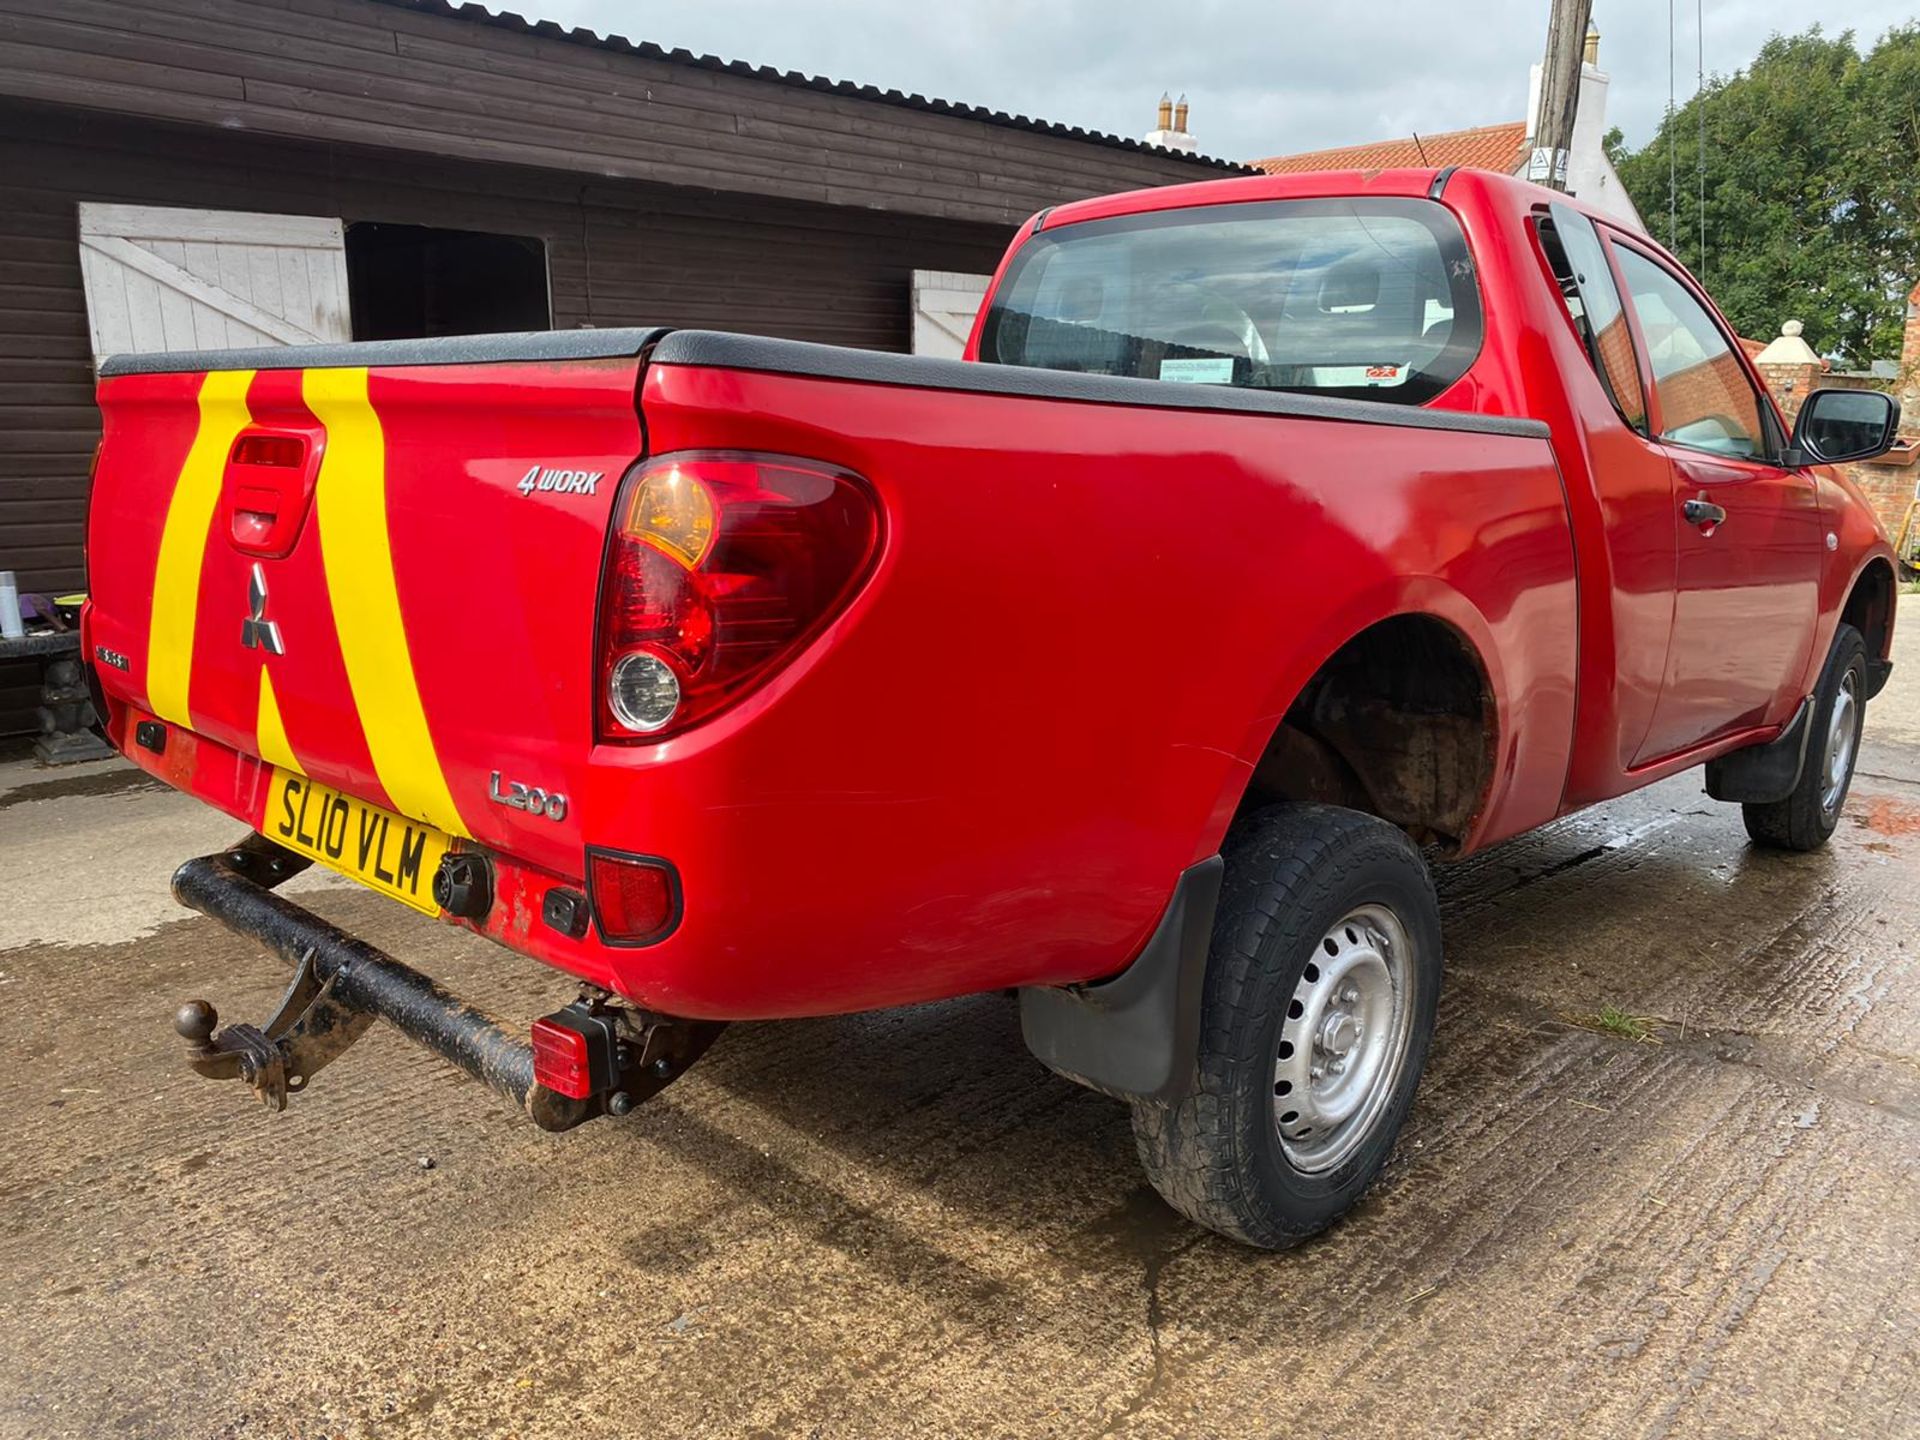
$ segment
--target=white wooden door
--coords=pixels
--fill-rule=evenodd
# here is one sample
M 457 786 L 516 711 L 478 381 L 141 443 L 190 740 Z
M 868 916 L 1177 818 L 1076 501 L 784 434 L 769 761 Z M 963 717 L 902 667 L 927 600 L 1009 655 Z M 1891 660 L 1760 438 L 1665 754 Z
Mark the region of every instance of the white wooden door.
M 960 359 L 977 312 L 991 282 L 990 275 L 915 270 L 912 277 L 913 328 L 912 353 Z
M 111 354 L 332 342 L 352 339 L 342 225 L 339 219 L 87 203 L 79 205 L 80 250 L 95 359 Z

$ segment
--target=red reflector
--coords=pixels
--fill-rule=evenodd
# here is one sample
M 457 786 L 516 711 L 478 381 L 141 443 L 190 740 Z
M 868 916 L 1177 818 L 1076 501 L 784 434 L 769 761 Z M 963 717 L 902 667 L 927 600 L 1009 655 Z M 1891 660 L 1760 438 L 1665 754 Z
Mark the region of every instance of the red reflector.
M 675 872 L 665 861 L 607 852 L 589 851 L 589 888 L 600 936 L 605 943 L 633 945 L 655 942 L 670 932 L 679 919 L 679 889 Z
M 535 1080 L 555 1093 L 574 1099 L 588 1099 L 593 1093 L 588 1040 L 584 1034 L 557 1024 L 550 1017 L 534 1021 L 531 1030 Z
M 240 437 L 231 453 L 231 463 L 239 465 L 253 465 L 280 468 L 298 468 L 305 462 L 305 442 L 297 436 L 269 434 L 250 434 Z

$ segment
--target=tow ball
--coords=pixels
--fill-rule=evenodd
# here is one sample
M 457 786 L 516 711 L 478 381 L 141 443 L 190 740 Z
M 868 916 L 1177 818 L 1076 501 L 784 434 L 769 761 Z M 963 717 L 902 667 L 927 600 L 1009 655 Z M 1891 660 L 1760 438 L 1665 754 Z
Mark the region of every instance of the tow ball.
M 285 1111 L 288 1095 L 302 1090 L 314 1075 L 350 1047 L 377 1018 L 371 1013 L 347 1008 L 332 997 L 333 980 L 320 981 L 316 974 L 314 949 L 308 948 L 299 959 L 293 981 L 271 1019 L 262 1027 L 237 1022 L 220 1031 L 216 1007 L 204 1000 L 192 1000 L 181 1005 L 175 1016 L 175 1029 L 189 1043 L 189 1067 L 207 1079 L 242 1079 L 271 1111 Z
M 187 861 L 174 875 L 175 897 L 295 965 L 294 979 L 272 1018 L 262 1026 L 234 1024 L 221 1028 L 215 1008 L 204 1000 L 190 1000 L 176 1012 L 175 1029 L 187 1041 L 189 1066 L 204 1078 L 241 1080 L 274 1112 L 380 1019 L 465 1072 L 549 1131 L 567 1130 L 599 1115 L 622 1115 L 682 1074 L 709 1046 L 723 1025 L 660 1015 L 619 1003 L 609 992 L 588 987 L 580 998 L 517 1034 L 422 973 L 273 893 L 273 888 L 308 863 L 255 834 L 224 852 Z

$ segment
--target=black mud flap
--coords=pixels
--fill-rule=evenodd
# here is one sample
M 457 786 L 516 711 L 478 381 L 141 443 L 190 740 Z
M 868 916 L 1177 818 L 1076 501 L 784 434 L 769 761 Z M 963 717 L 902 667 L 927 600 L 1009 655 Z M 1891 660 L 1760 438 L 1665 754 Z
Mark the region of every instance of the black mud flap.
M 379 1019 L 461 1069 L 549 1131 L 564 1131 L 604 1113 L 623 1114 L 685 1071 L 723 1027 L 717 1024 L 678 1021 L 598 1000 L 582 999 L 569 1008 L 606 1017 L 613 1059 L 604 1086 L 581 1098 L 556 1093 L 536 1080 L 534 1046 L 419 972 L 271 891 L 310 863 L 256 835 L 227 851 L 187 861 L 171 882 L 176 900 L 265 945 L 295 967 L 294 981 L 276 1013 L 263 1027 L 237 1023 L 219 1030 L 215 1007 L 196 999 L 180 1007 L 175 1027 L 188 1042 L 190 1067 L 207 1078 L 239 1078 L 276 1111 Z
M 1875 698 L 1883 691 L 1890 679 L 1894 668 L 1894 662 L 1889 659 L 1882 659 L 1869 656 L 1866 662 L 1866 681 L 1865 698 L 1869 700 Z
M 1072 987 L 1026 987 L 1019 992 L 1023 1036 L 1032 1053 L 1059 1074 L 1118 1098 L 1174 1103 L 1185 1096 L 1193 1080 L 1206 963 L 1225 861 L 1216 855 L 1183 871 L 1153 936 L 1128 968 L 1109 980 Z
M 1719 801 L 1755 804 L 1772 804 L 1788 798 L 1799 781 L 1812 726 L 1813 696 L 1805 697 L 1792 720 L 1771 743 L 1738 749 L 1706 763 L 1706 788 L 1709 795 Z

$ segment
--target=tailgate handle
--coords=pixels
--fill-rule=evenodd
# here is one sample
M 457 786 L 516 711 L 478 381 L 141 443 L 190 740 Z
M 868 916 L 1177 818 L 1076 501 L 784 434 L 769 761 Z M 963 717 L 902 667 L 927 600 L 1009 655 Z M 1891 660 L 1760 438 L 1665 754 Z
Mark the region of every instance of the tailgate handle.
M 229 540 L 241 552 L 268 558 L 281 558 L 290 553 L 298 538 L 310 505 L 323 443 L 322 431 L 285 428 L 253 428 L 243 431 L 233 444 L 223 476 L 223 504 Z

